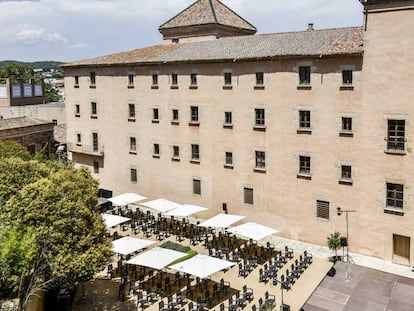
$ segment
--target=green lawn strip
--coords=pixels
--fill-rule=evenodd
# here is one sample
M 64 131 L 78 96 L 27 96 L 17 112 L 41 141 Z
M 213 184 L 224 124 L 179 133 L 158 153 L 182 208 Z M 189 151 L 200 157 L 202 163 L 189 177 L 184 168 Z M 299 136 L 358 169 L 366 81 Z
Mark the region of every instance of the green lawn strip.
M 178 263 L 186 260 L 196 255 L 197 255 L 197 251 L 193 250 L 191 250 L 191 249 L 186 252 L 188 254 L 176 260 L 169 264 L 168 264 L 167 268 L 168 267 Z
M 178 263 L 186 260 L 196 255 L 197 255 L 197 251 L 193 250 L 189 247 L 180 245 L 180 244 L 172 242 L 173 241 L 168 241 L 159 246 L 165 248 L 170 249 L 184 253 L 187 253 L 184 256 L 176 260 L 169 264 L 168 265 L 167 267 Z

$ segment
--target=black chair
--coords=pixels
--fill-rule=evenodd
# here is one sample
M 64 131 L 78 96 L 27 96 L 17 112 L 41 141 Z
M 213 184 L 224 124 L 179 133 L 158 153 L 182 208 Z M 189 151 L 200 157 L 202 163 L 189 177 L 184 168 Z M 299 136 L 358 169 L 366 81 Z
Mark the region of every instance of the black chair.
M 146 306 L 152 305 L 151 304 L 147 297 L 145 298 L 143 297 L 143 293 L 144 292 L 141 291 L 137 292 L 137 307 L 140 307 L 142 309 Z
M 221 303 L 219 306 L 219 310 L 222 311 L 226 310 L 225 309 L 225 307 L 224 303 Z
M 270 293 L 267 290 L 265 293 L 265 303 L 271 304 L 275 304 L 276 302 L 275 295 L 268 294 Z
M 170 311 L 170 309 L 164 306 L 164 302 L 165 301 L 161 300 L 158 305 L 159 305 L 159 311 Z
M 294 258 L 293 257 L 293 249 L 289 248 L 286 244 L 285 249 L 285 256 L 290 259 Z
M 239 268 L 238 276 L 242 276 L 245 277 L 249 274 L 249 270 L 245 267 L 247 266 L 243 266 L 243 263 L 240 262 L 238 266 Z
M 305 249 L 304 253 L 304 257 L 308 264 L 311 264 L 313 262 L 313 258 L 312 254 L 308 253 Z
M 112 264 L 109 264 L 107 267 L 107 274 L 110 279 L 114 278 L 113 277 L 113 275 L 114 273 Z
M 243 293 L 243 297 L 246 298 L 244 299 L 250 302 L 254 299 L 253 293 L 253 289 L 251 288 L 247 288 L 246 284 L 245 286 L 244 284 L 242 289 Z
M 220 281 L 220 292 L 225 293 L 227 295 L 228 290 L 230 287 L 230 283 L 228 281 L 224 281 L 223 277 Z

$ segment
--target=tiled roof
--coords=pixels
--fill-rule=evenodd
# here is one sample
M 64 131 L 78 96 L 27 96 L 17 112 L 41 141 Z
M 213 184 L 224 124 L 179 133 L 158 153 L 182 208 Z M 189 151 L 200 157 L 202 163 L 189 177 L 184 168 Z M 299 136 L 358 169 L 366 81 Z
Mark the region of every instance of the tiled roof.
M 318 56 L 359 54 L 363 53 L 363 31 L 362 27 L 341 28 L 281 33 L 230 37 L 198 42 L 158 45 L 115 54 L 82 61 L 75 62 L 63 65 L 63 67 L 120 65 L 135 64 L 158 64 L 174 62 L 195 62 L 252 59 L 286 57 L 307 57 Z
M 160 30 L 164 29 L 180 27 L 185 27 L 197 25 L 212 24 L 218 24 L 238 28 L 256 31 L 256 28 L 218 0 L 198 0 L 190 6 L 159 27 Z
M 34 118 L 26 116 L 22 117 L 19 117 L 0 119 L 0 130 L 3 130 L 17 128 L 32 126 L 46 124 L 54 124 L 50 121 L 47 121 Z

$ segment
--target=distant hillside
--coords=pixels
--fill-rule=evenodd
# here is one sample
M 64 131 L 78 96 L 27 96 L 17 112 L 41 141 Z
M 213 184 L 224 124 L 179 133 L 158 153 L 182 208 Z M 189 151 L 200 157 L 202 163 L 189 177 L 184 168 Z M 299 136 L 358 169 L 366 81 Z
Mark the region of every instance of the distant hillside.
M 64 62 L 51 61 L 47 61 L 27 62 L 23 62 L 11 60 L 3 60 L 5 61 L 0 61 L 0 68 L 10 63 L 14 63 L 23 64 L 28 66 L 34 69 L 43 69 L 44 72 L 48 72 L 52 69 L 56 70 L 57 71 L 62 71 L 62 69 L 58 66 Z

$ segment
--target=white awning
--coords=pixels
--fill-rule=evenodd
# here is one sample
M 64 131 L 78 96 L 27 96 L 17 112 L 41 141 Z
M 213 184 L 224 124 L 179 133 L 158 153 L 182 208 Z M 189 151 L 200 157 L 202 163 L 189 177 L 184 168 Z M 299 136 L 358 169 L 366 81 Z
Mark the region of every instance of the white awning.
M 132 220 L 129 218 L 116 215 L 108 214 L 102 214 L 103 219 L 106 227 L 109 228 L 110 228 L 117 225 L 127 221 Z
M 128 264 L 138 265 L 158 269 L 162 269 L 169 264 L 182 257 L 187 255 L 186 253 L 180 252 L 173 250 L 160 247 L 156 247 L 136 256 L 126 262 Z
M 236 234 L 238 234 L 249 239 L 252 239 L 257 241 L 275 233 L 279 231 L 274 229 L 257 223 L 249 222 L 229 229 L 226 231 Z
M 140 239 L 128 236 L 124 237 L 116 240 L 112 242 L 112 246 L 111 250 L 116 253 L 122 254 L 123 255 L 127 255 L 131 253 L 133 253 L 150 245 L 156 243 L 153 241 Z
M 241 219 L 245 218 L 245 216 L 237 215 L 223 214 L 219 214 L 199 224 L 199 226 L 208 227 L 222 228 L 226 228 L 233 224 L 234 223 L 241 220 Z
M 169 267 L 171 269 L 179 271 L 203 278 L 205 278 L 217 272 L 235 265 L 235 263 L 204 255 L 199 254 L 185 261 L 176 264 Z
M 195 205 L 185 204 L 183 204 L 183 205 L 179 207 L 169 211 L 164 214 L 168 216 L 186 217 L 196 213 L 208 210 L 207 208 Z
M 107 199 L 115 205 L 118 206 L 124 206 L 128 204 L 144 200 L 146 197 L 133 193 L 126 193 Z
M 167 200 L 162 198 L 163 199 L 158 199 L 140 204 L 141 205 L 158 211 L 164 213 L 177 208 L 180 208 L 182 205 L 172 201 Z

